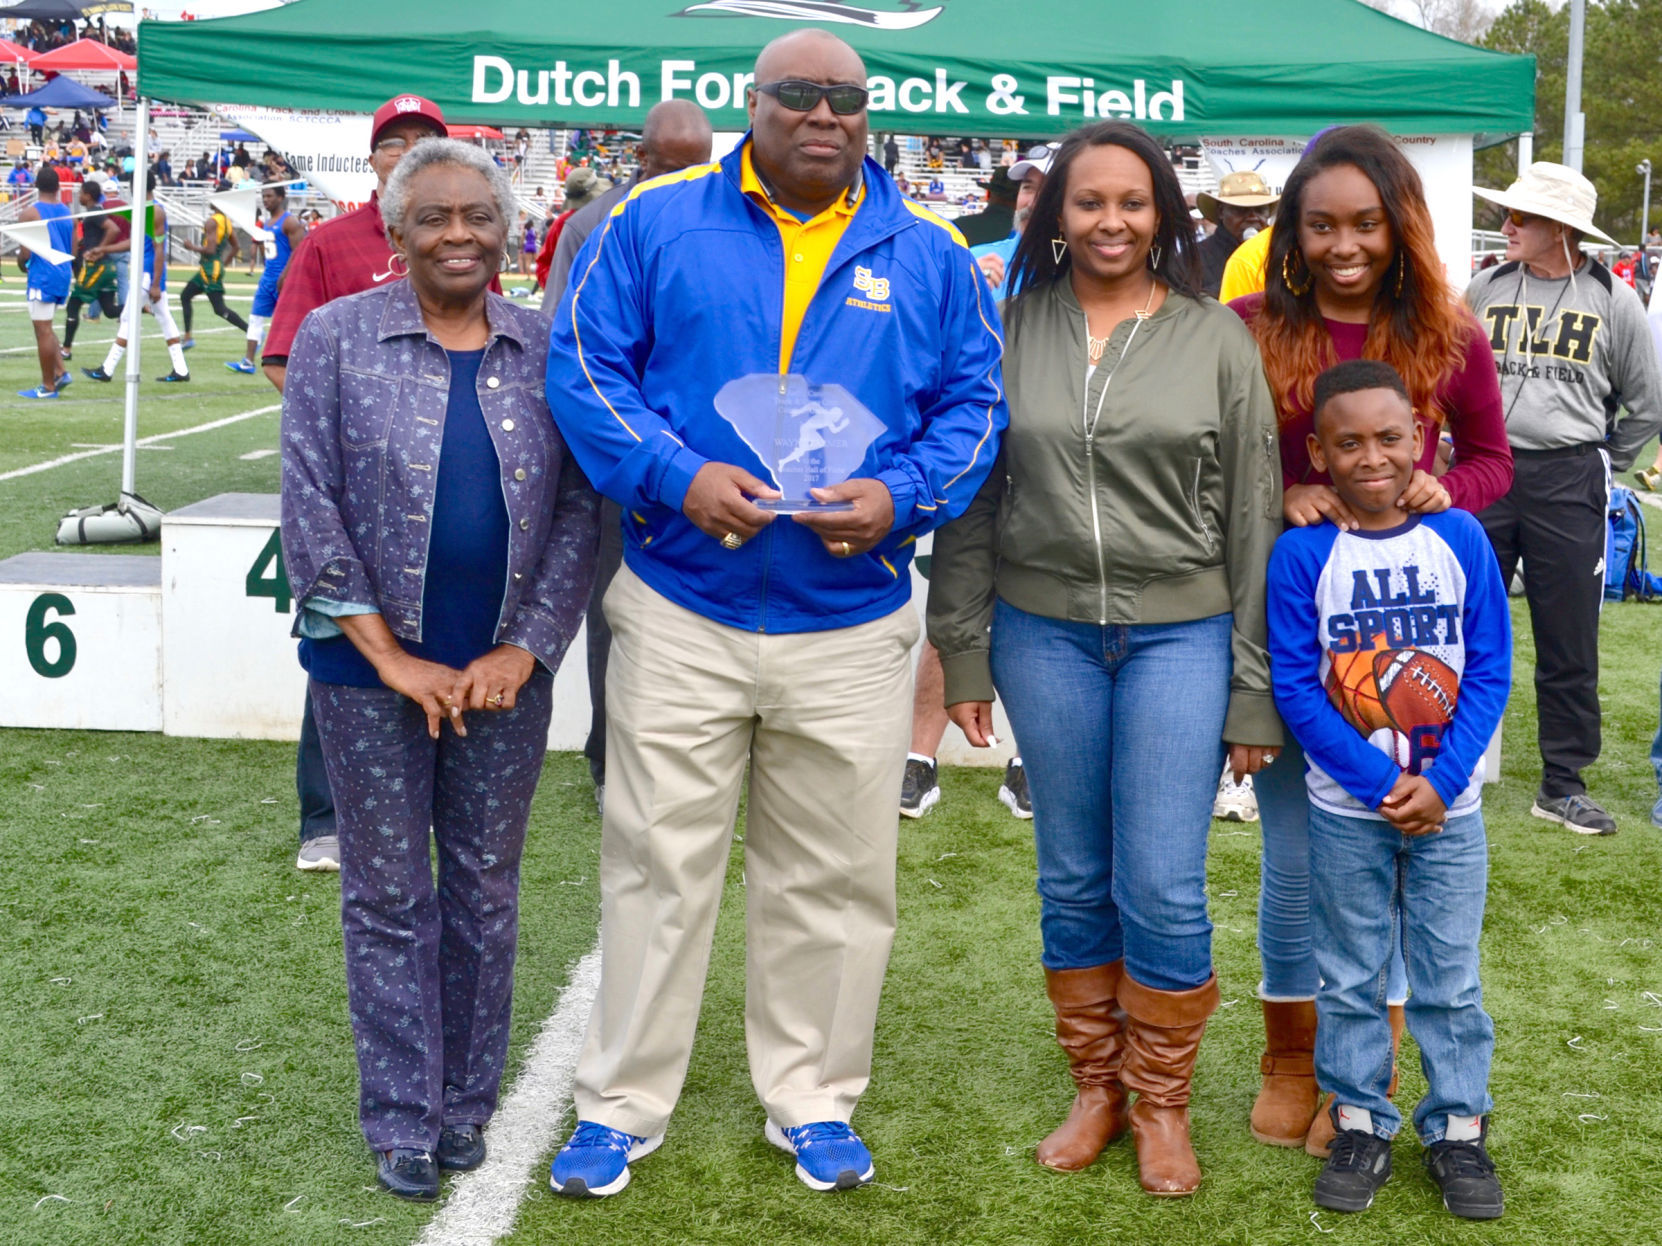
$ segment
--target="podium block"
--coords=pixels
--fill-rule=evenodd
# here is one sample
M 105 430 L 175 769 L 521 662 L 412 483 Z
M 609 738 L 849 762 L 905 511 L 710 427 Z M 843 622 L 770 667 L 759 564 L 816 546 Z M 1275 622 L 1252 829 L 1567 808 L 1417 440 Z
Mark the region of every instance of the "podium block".
M 278 495 L 222 493 L 168 514 L 163 521 L 162 666 L 165 691 L 162 727 L 168 735 L 297 740 L 307 684 L 291 634 L 296 604 L 283 561 L 279 533 L 280 506 Z M 582 749 L 590 722 L 584 638 L 580 631 L 558 673 L 548 747 L 563 750 Z
M 0 727 L 155 731 L 162 726 L 161 681 L 161 564 L 158 558 L 140 555 L 46 553 L 24 553 L 0 562 L 0 721 Z

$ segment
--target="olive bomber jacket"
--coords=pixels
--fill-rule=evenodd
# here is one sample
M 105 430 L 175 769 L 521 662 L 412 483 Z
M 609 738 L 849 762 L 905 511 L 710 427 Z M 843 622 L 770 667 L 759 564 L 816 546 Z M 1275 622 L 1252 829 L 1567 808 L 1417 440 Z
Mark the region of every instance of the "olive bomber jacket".
M 1011 416 L 999 460 L 966 513 L 936 533 L 927 614 L 929 636 L 942 655 L 947 703 L 993 699 L 988 635 L 995 596 L 1024 611 L 1063 620 L 1125 625 L 1175 623 L 1232 612 L 1233 675 L 1223 738 L 1233 743 L 1272 746 L 1283 738 L 1270 687 L 1265 612 L 1267 563 L 1282 526 L 1282 490 L 1276 417 L 1256 342 L 1235 314 L 1212 299 L 1171 294 L 1146 321 L 1127 320 L 1114 329 L 1096 371 L 1087 378 L 1087 321 L 1068 281 L 1062 280 L 1008 308 L 1004 372 Z

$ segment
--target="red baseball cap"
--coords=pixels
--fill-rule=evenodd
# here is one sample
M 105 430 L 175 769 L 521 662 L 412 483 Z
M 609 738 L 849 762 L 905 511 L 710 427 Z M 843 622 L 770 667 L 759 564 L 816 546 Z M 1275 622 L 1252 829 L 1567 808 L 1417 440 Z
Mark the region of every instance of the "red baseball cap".
M 448 132 L 443 114 L 438 105 L 422 97 L 407 94 L 395 97 L 384 104 L 375 112 L 372 123 L 371 148 L 375 146 L 385 128 L 398 121 L 406 119 L 420 119 L 426 121 L 438 136 L 445 137 Z

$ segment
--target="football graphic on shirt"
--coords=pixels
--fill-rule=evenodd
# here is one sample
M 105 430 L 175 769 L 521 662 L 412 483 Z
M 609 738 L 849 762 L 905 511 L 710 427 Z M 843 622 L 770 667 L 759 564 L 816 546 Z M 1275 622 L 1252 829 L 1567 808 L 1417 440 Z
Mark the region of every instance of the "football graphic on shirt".
M 1417 728 L 1445 726 L 1452 721 L 1458 697 L 1459 680 L 1453 669 L 1430 653 L 1413 649 L 1381 651 L 1372 655 L 1372 668 L 1381 702 L 1392 726 L 1410 734 Z
M 1370 736 L 1378 730 L 1391 727 L 1392 723 L 1383 702 L 1374 664 L 1374 658 L 1387 656 L 1387 652 L 1360 651 L 1331 654 L 1325 686 L 1330 701 L 1345 719 L 1364 736 Z

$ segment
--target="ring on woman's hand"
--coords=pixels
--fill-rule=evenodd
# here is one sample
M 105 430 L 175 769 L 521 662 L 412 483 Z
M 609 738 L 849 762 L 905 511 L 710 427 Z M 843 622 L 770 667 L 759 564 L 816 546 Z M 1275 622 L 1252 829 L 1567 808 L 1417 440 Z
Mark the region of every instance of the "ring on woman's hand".
M 853 551 L 851 543 L 845 540 L 840 542 L 841 556 L 848 557 L 852 555 Z
M 743 545 L 744 541 L 737 533 L 729 531 L 722 537 L 720 542 L 723 547 L 729 550 L 737 550 Z
M 1268 765 L 1273 764 L 1279 754 L 1272 750 L 1265 750 L 1263 754 L 1263 764 Z
M 498 692 L 494 697 L 488 698 L 488 703 L 499 707 L 503 704 L 504 698 L 504 694 Z

